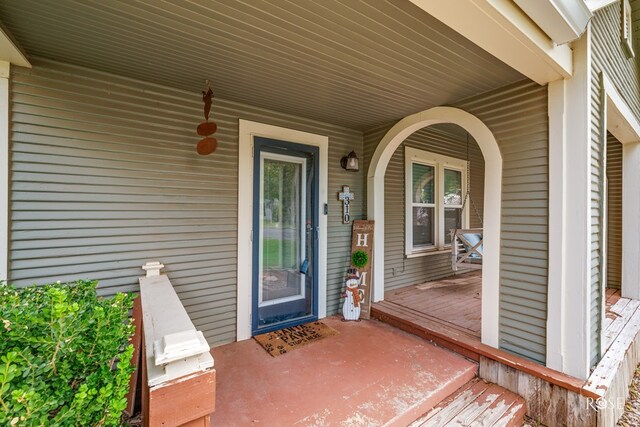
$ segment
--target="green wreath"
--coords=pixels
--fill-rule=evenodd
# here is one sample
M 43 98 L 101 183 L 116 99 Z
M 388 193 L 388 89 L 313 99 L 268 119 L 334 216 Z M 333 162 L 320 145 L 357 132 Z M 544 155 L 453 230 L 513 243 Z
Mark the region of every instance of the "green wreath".
M 356 268 L 360 269 L 364 267 L 368 264 L 369 260 L 369 257 L 367 253 L 361 250 L 358 250 L 353 253 L 351 258 L 352 264 Z

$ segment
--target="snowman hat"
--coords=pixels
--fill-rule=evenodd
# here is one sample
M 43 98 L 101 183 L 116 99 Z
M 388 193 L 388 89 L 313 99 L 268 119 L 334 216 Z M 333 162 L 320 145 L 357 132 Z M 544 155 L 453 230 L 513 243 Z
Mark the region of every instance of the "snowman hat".
M 353 271 L 349 271 L 349 273 L 347 277 L 347 280 L 359 280 L 359 278 L 356 270 L 351 270 Z

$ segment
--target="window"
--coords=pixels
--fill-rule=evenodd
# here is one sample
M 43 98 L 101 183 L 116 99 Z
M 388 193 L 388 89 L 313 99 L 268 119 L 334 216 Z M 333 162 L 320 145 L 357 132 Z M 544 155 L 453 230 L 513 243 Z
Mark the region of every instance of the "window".
M 405 232 L 406 255 L 413 255 L 449 248 L 451 243 L 450 229 L 463 228 L 468 222 L 466 209 L 463 213 L 463 201 L 466 190 L 466 161 L 406 147 L 405 152 L 405 191 L 406 195 Z
M 621 28 L 622 44 L 627 55 L 630 58 L 634 57 L 633 42 L 633 35 L 632 31 L 633 27 L 632 10 L 629 0 L 623 0 L 621 4 L 621 9 L 622 13 L 621 20 Z

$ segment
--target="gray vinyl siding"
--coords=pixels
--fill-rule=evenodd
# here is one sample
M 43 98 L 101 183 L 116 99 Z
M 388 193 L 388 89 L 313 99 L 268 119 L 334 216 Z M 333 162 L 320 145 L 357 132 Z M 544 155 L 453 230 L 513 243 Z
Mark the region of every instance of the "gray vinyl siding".
M 591 217 L 592 222 L 591 237 L 591 256 L 592 266 L 590 287 L 591 291 L 591 318 L 590 323 L 591 361 L 594 365 L 600 358 L 600 349 L 603 285 L 603 253 L 601 244 L 604 230 L 604 199 L 603 195 L 604 181 L 604 173 L 606 128 L 603 115 L 601 75 L 604 71 L 635 116 L 640 120 L 640 72 L 637 59 L 628 58 L 622 47 L 621 30 L 621 2 L 616 2 L 597 12 L 591 22 L 591 91 L 591 168 L 592 172 Z M 634 7 L 638 9 L 638 2 L 634 2 Z
M 466 140 L 464 135 L 450 133 L 439 126 L 432 126 L 413 133 L 396 151 L 387 168 L 385 176 L 385 291 L 440 278 L 455 274 L 451 267 L 451 255 L 447 253 L 437 254 L 409 259 L 405 257 L 405 161 L 404 150 L 407 146 L 425 151 L 457 158 L 466 159 Z M 478 208 L 481 216 L 484 193 L 484 160 L 477 144 L 472 138 L 470 142 L 471 176 L 471 196 Z M 469 202 L 471 226 L 480 227 Z
M 11 82 L 11 136 L 10 281 L 17 285 L 41 284 L 58 280 L 65 282 L 83 278 L 99 279 L 100 294 L 111 295 L 118 291 L 136 291 L 142 264 L 150 260 L 160 260 L 194 323 L 213 345 L 235 341 L 236 332 L 238 118 L 246 119 L 329 136 L 328 313 L 337 313 L 344 273 L 349 261 L 351 226 L 341 224 L 341 206 L 336 196 L 342 185 L 349 185 L 356 196 L 350 207 L 353 219 L 362 218 L 364 197 L 362 172 L 348 173 L 340 168 L 339 159 L 350 151 L 362 152 L 362 132 L 214 98 L 211 118 L 218 124 L 218 150 L 209 156 L 197 156 L 195 149 L 198 138 L 194 129 L 202 120 L 201 95 L 35 58 L 33 70 L 13 68 Z
M 607 276 L 606 287 L 620 289 L 621 285 L 622 251 L 622 144 L 611 134 L 607 133 L 606 167 L 607 185 L 607 261 Z
M 452 104 L 475 115 L 490 128 L 498 142 L 503 158 L 500 285 L 499 320 L 500 348 L 541 363 L 545 363 L 546 353 L 547 286 L 548 266 L 548 137 L 547 89 L 530 81 L 523 81 Z M 369 162 L 377 144 L 389 125 L 365 132 L 365 163 Z M 385 253 L 385 260 L 399 259 L 402 255 L 398 244 L 395 254 Z M 385 216 L 393 208 L 385 200 Z M 389 276 L 389 266 L 385 263 L 385 277 Z M 393 226 L 403 228 L 403 216 L 397 220 L 402 224 Z M 397 171 L 390 169 L 390 173 L 397 175 Z M 391 225 L 385 221 L 385 228 Z M 416 279 L 423 276 L 415 274 Z

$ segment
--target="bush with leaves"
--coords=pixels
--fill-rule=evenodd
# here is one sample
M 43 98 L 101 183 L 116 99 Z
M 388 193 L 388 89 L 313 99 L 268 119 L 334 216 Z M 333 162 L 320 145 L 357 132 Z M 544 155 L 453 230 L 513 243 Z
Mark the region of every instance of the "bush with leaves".
M 125 407 L 130 375 L 133 369 L 130 362 L 133 348 L 128 342 L 134 328 L 129 317 L 133 296 L 122 293 L 108 299 L 99 298 L 96 293 L 97 281 L 79 281 L 71 284 L 55 284 L 18 289 L 0 282 L 0 425 L 17 426 L 111 426 L 120 424 L 121 415 Z

